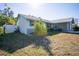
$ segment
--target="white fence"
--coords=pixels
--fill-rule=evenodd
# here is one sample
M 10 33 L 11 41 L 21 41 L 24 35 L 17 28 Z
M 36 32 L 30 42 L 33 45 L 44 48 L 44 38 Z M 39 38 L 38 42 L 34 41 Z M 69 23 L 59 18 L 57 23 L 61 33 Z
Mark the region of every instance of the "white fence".
M 3 25 L 3 26 L 5 29 L 5 33 L 12 33 L 16 31 L 17 27 L 16 25 Z

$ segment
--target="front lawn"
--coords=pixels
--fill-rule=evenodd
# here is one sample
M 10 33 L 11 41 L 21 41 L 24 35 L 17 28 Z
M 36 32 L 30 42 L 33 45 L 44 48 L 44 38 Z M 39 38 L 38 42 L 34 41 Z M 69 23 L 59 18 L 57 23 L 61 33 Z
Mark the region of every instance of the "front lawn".
M 3 36 L 5 37 L 0 38 L 0 55 L 10 56 L 8 55 L 13 56 L 11 55 L 18 56 L 44 56 L 53 55 L 51 56 L 55 55 L 59 55 L 57 56 L 62 55 L 60 56 L 65 55 L 78 55 L 79 57 L 79 35 L 78 34 L 74 34 L 62 33 L 55 33 L 49 36 L 43 37 L 29 36 L 19 33 L 10 33 L 12 34 L 7 34 Z
M 10 33 L 12 34 L 7 34 L 3 36 L 4 37 L 0 39 L 0 52 L 1 50 L 0 55 L 24 55 L 22 56 L 27 55 L 35 55 L 33 56 L 38 55 L 50 55 L 51 54 L 49 50 L 50 47 L 49 46 L 50 43 L 48 39 L 44 37 L 28 36 L 20 33 Z
M 51 48 L 52 46 L 52 51 L 53 55 L 61 56 L 63 55 L 67 56 L 65 55 L 69 56 L 67 55 L 73 56 L 71 55 L 75 56 L 79 56 L 79 35 L 77 34 L 73 34 L 63 33 L 59 33 L 59 34 L 51 36 L 48 38 L 50 39 L 52 43 Z

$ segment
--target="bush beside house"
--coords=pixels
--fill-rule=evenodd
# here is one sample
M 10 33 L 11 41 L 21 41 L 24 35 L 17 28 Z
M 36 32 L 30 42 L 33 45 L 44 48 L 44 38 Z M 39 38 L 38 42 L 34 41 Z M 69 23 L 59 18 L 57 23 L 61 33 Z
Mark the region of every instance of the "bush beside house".
M 35 34 L 35 35 L 39 36 L 43 36 L 47 34 L 47 28 L 44 22 L 40 20 L 38 20 L 34 22 Z

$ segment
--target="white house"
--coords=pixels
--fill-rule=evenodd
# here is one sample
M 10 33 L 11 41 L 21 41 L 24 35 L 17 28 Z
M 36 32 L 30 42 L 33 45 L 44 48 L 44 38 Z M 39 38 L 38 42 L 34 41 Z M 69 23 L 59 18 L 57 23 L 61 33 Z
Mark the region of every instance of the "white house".
M 78 19 L 74 18 L 66 18 L 62 19 L 54 20 L 51 21 L 42 19 L 46 24 L 48 29 L 52 29 L 51 28 L 55 30 L 61 29 L 63 31 L 72 31 L 72 24 L 78 24 Z M 17 18 L 17 25 L 19 29 L 20 32 L 25 34 L 29 34 L 33 32 L 34 32 L 33 22 L 37 19 L 39 19 L 33 16 L 27 15 L 19 14 Z
M 25 34 L 29 34 L 33 32 L 34 32 L 33 22 L 37 19 L 39 19 L 33 16 L 28 15 L 18 14 L 17 21 L 17 27 L 18 27 L 20 32 Z

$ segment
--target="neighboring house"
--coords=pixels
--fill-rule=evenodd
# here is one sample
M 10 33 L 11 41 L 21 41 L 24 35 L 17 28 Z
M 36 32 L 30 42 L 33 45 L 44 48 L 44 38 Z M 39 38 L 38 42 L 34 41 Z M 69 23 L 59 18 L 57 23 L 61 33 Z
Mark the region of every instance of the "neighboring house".
M 3 24 L 3 28 L 5 28 L 5 33 L 12 33 L 16 31 L 17 30 L 17 26 L 15 25 L 9 25 L 5 24 L 4 26 Z
M 64 32 L 68 31 L 72 31 L 73 30 L 72 27 L 73 24 L 78 24 L 78 19 L 74 18 L 64 18 L 66 19 L 62 19 L 54 20 L 50 21 L 42 19 L 42 21 L 46 23 L 48 30 L 51 29 L 64 31 Z M 33 16 L 27 15 L 19 14 L 17 18 L 17 25 L 19 29 L 20 32 L 25 34 L 29 34 L 34 32 L 33 22 L 38 19 L 40 19 Z

